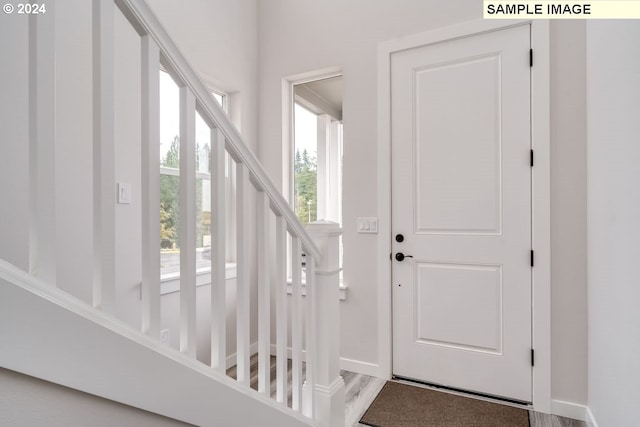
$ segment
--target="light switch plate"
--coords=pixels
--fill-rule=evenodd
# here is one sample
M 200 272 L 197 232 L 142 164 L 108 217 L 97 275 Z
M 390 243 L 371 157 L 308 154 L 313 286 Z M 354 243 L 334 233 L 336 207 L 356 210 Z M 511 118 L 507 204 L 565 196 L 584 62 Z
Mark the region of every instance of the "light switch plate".
M 117 187 L 117 204 L 131 204 L 131 183 L 118 182 Z
M 378 221 L 377 217 L 357 217 L 357 233 L 375 234 L 379 233 L 378 232 Z

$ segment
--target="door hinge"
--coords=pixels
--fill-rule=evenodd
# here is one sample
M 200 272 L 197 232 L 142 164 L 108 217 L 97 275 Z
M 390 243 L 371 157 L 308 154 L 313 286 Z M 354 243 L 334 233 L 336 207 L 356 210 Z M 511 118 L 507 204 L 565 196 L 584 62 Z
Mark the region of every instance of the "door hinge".
M 535 356 L 534 349 L 531 349 L 531 365 L 533 368 L 535 360 Z
M 534 152 L 532 148 L 530 151 L 530 166 L 533 167 L 534 165 Z
M 533 67 L 533 49 L 530 49 L 529 53 L 530 67 Z
M 530 255 L 530 264 L 532 268 L 534 265 L 534 252 L 535 251 L 531 250 Z

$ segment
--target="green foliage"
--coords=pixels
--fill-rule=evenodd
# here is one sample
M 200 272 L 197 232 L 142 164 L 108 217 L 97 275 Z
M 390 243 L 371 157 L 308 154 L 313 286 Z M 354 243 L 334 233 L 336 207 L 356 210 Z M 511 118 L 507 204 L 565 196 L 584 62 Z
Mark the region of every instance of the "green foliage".
M 175 136 L 165 157 L 161 163 L 162 166 L 174 168 L 179 168 L 180 160 L 180 143 L 179 136 Z
M 179 248 L 179 176 L 160 174 L 160 226 L 161 248 L 166 249 L 174 249 Z M 179 168 L 179 157 L 180 153 L 179 146 L 179 138 L 177 135 L 171 143 L 170 147 L 165 156 L 161 161 L 161 165 L 165 167 L 175 168 Z
M 305 148 L 301 154 L 299 150 L 296 150 L 294 167 L 295 177 L 294 175 L 295 187 L 295 211 L 300 221 L 304 224 L 317 220 L 317 168 L 316 159 L 310 156 Z
M 179 221 L 180 212 L 179 207 L 179 176 L 160 174 L 160 232 L 162 249 L 176 249 L 180 247 Z M 196 243 L 202 247 L 205 235 L 210 235 L 211 216 L 209 212 L 202 212 L 202 197 L 203 179 L 197 179 L 195 192 L 196 198 Z M 175 136 L 161 164 L 164 167 L 179 169 L 180 159 L 180 144 L 179 137 Z M 201 149 L 197 146 L 195 151 L 199 154 L 196 158 L 196 170 L 199 170 L 200 158 L 209 158 L 210 148 L 206 143 Z

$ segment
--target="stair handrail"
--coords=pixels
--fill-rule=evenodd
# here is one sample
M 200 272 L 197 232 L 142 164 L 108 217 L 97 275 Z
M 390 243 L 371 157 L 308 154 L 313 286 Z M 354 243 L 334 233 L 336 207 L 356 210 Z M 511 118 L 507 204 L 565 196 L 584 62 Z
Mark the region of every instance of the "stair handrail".
M 242 137 L 236 128 L 209 92 L 196 72 L 165 30 L 153 11 L 144 0 L 114 0 L 116 4 L 141 37 L 145 35 L 152 37 L 160 49 L 162 61 L 169 65 L 171 71 L 177 74 L 182 82 L 192 91 L 197 101 L 203 108 L 202 112 L 221 132 L 224 136 L 226 141 L 226 148 L 234 159 L 245 164 L 249 170 L 250 178 L 257 190 L 263 191 L 267 194 L 274 212 L 282 216 L 286 221 L 288 231 L 300 239 L 306 251 L 307 256 L 311 256 L 318 264 L 323 259 L 320 251 L 276 186 L 272 182 L 264 168 L 254 154 L 243 141 Z

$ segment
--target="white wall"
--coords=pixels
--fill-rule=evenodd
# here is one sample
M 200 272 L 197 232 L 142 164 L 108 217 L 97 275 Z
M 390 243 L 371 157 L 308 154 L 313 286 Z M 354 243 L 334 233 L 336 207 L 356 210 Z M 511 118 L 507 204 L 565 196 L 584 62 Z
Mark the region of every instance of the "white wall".
M 417 0 L 399 2 L 358 0 L 345 2 L 337 0 L 317 2 L 286 0 L 259 2 L 259 106 L 260 158 L 277 186 L 282 184 L 282 143 L 281 90 L 283 77 L 337 65 L 343 69 L 344 171 L 343 185 L 344 251 L 344 279 L 349 288 L 346 302 L 341 302 L 341 353 L 343 357 L 377 364 L 377 348 L 376 309 L 377 305 L 375 269 L 370 266 L 376 256 L 376 235 L 355 234 L 355 218 L 359 216 L 375 216 L 377 203 L 376 176 L 376 116 L 377 42 L 439 26 L 469 19 L 478 12 L 474 1 L 452 2 L 440 2 L 437 9 L 433 7 L 434 3 Z
M 282 78 L 337 65 L 343 69 L 344 168 L 343 192 L 344 244 L 344 278 L 349 288 L 346 301 L 341 303 L 341 355 L 346 358 L 377 364 L 377 312 L 376 270 L 370 267 L 376 260 L 378 239 L 376 235 L 357 234 L 355 228 L 356 216 L 377 216 L 377 162 L 376 155 L 377 133 L 377 44 L 382 41 L 474 19 L 481 19 L 481 9 L 475 1 L 410 0 L 401 2 L 378 0 L 304 2 L 293 0 L 272 0 L 259 3 L 259 112 L 260 158 L 276 183 L 281 185 L 283 169 L 281 96 Z M 581 404 L 586 403 L 586 284 L 585 209 L 584 24 L 554 23 L 552 27 L 552 106 L 552 280 L 553 398 Z
M 28 108 L 28 60 L 27 19 L 2 13 L 0 17 L 0 87 L 0 148 L 2 152 L 0 159 L 0 258 L 12 263 L 23 269 L 29 269 L 28 232 L 29 180 L 29 172 L 27 167 L 29 159 Z
M 206 364 L 211 364 L 211 285 L 198 286 L 196 292 L 196 307 L 197 317 L 196 321 L 197 343 L 196 353 L 197 359 Z M 169 330 L 169 345 L 178 351 L 180 347 L 180 291 L 161 295 L 161 330 Z M 227 328 L 226 347 L 229 360 L 235 360 L 235 355 L 237 351 L 235 330 L 236 326 L 236 293 L 237 281 L 235 277 L 226 280 L 226 322 Z M 251 337 L 255 340 L 255 330 Z
M 637 306 L 640 299 L 640 272 L 637 267 L 640 256 L 640 189 L 640 119 L 640 24 L 636 21 L 588 21 L 587 26 L 588 125 L 588 240 L 589 322 L 589 406 L 599 427 L 638 425 L 639 418 L 637 409 L 640 386 L 640 370 L 637 365 L 640 352 L 640 311 Z
M 551 28 L 551 208 L 551 297 L 552 319 L 551 343 L 552 397 L 557 400 L 584 404 L 587 400 L 587 296 L 586 273 L 586 122 L 585 22 L 580 20 L 570 21 L 552 21 Z
M 257 62 L 258 58 L 257 29 L 257 0 L 217 0 L 182 2 L 171 0 L 148 0 L 163 25 L 194 68 L 210 86 L 231 94 L 231 115 L 247 144 L 255 151 L 257 138 Z
M 105 427 L 117 425 L 126 426 L 152 427 L 159 426 L 187 426 L 187 424 L 108 400 L 4 369 L 0 369 L 0 424 L 14 427 L 46 425 L 50 427 L 82 427 L 86 426 Z

